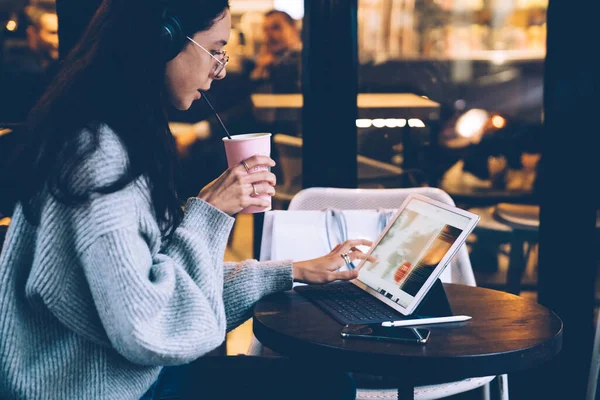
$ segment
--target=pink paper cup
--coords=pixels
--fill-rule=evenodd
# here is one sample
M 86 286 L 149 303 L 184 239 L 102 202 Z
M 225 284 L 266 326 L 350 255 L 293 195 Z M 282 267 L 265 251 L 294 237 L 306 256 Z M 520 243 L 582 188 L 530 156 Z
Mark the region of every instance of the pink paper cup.
M 232 135 L 232 139 L 225 137 L 222 139 L 224 144 L 228 165 L 230 167 L 240 164 L 244 160 L 256 155 L 270 156 L 271 146 L 271 133 L 249 133 L 251 134 Z M 247 214 L 263 212 L 271 209 L 271 204 L 265 208 L 252 206 L 246 208 L 238 213 Z M 261 170 L 268 170 L 268 167 L 254 167 L 248 172 L 252 173 Z M 266 194 L 256 196 L 271 202 L 271 196 Z

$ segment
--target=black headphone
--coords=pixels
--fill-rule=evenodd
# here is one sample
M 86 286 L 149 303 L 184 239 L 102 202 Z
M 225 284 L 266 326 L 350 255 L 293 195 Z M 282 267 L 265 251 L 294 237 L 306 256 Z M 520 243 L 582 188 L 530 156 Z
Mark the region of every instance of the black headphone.
M 177 55 L 184 47 L 186 36 L 184 32 L 183 27 L 178 17 L 169 14 L 166 7 L 165 7 L 163 12 L 161 24 L 161 31 L 160 35 L 162 53 L 165 61 L 169 61 L 177 56 Z

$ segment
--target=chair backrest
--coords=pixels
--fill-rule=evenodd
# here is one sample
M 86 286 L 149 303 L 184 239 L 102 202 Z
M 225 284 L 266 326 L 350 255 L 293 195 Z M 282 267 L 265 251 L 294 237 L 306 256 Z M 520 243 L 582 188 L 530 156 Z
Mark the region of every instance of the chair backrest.
M 333 208 L 350 210 L 367 209 L 391 209 L 400 207 L 409 194 L 416 193 L 450 205 L 454 205 L 452 198 L 441 189 L 428 187 L 419 187 L 417 188 L 377 189 L 353 189 L 331 188 L 309 188 L 301 191 L 295 195 L 289 205 L 288 210 L 322 210 L 328 208 Z M 451 262 L 451 282 L 474 286 L 476 283 L 467 249 L 463 244 Z

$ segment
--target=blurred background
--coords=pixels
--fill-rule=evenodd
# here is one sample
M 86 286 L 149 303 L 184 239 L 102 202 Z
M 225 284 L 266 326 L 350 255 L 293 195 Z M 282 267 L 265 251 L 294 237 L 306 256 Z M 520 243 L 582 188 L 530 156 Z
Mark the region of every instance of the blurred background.
M 364 177 L 364 185 L 377 186 L 377 177 L 395 186 L 400 183 L 389 178 L 403 169 L 415 170 L 409 183 L 427 183 L 445 188 L 467 203 L 484 201 L 480 192 L 507 190 L 525 198 L 533 192 L 539 161 L 539 135 L 542 119 L 543 68 L 545 53 L 547 0 L 358 0 L 358 74 L 359 114 L 356 122 L 358 139 L 359 179 Z M 282 152 L 288 157 L 276 172 L 284 185 L 276 208 L 286 208 L 286 200 L 301 187 L 301 161 L 294 158 L 294 148 L 301 147 L 302 130 L 301 95 L 303 0 L 231 0 L 233 29 L 227 51 L 231 55 L 227 79 L 214 82 L 211 97 L 228 128 L 234 133 L 265 131 L 280 135 L 274 143 L 274 156 Z M 21 123 L 58 67 L 58 21 L 54 0 L 0 0 L 0 123 Z M 183 163 L 196 171 L 181 181 L 181 194 L 192 195 L 225 167 L 220 139 L 224 133 L 203 102 L 196 102 L 188 113 L 171 111 L 172 129 L 176 135 Z
M 574 0 L 575 5 L 554 2 L 554 58 L 547 57 L 548 0 L 356 0 L 356 11 L 351 0 L 230 0 L 233 28 L 226 50 L 230 56 L 226 79 L 214 82 L 208 95 L 230 133 L 272 132 L 272 156 L 277 162 L 278 185 L 272 208 L 286 209 L 292 197 L 304 187 L 329 186 L 375 188 L 430 186 L 443 188 L 459 206 L 477 212 L 483 219 L 467 242 L 478 285 L 507 291 L 537 300 L 555 310 L 572 330 L 564 335 L 569 361 L 564 369 L 584 380 L 592 335 L 592 310 L 598 314 L 597 244 L 591 220 L 593 208 L 588 201 L 598 181 L 592 166 L 596 156 L 597 65 L 590 61 L 589 43 L 594 27 L 584 0 Z M 21 125 L 101 0 L 0 0 L 0 163 L 12 150 Z M 192 196 L 226 169 L 222 128 L 204 101 L 197 101 L 187 113 L 169 109 L 170 126 L 177 143 L 183 173 L 178 189 L 182 199 Z M 261 215 L 239 215 L 225 256 L 229 261 L 258 256 Z M 230 355 L 246 351 L 252 328 L 246 324 L 240 340 L 227 340 Z M 357 94 L 356 105 L 317 103 L 311 96 L 326 98 L 333 92 L 341 103 L 346 93 Z M 511 396 L 525 393 L 530 381 L 516 374 L 511 377 Z M 545 245 L 539 246 L 540 205 L 547 202 Z M 544 91 L 552 111 L 544 121 Z M 0 191 L 0 225 L 11 212 L 3 209 Z M 546 184 L 540 196 L 541 178 L 546 157 Z M 353 162 L 355 152 L 357 172 L 347 168 L 348 155 Z M 321 20 L 335 21 L 331 26 L 318 26 Z M 316 164 L 314 174 L 305 166 L 308 162 Z M 564 217 L 566 203 L 572 219 Z M 538 256 L 544 247 L 547 259 Z M 328 15 L 330 5 L 336 12 Z

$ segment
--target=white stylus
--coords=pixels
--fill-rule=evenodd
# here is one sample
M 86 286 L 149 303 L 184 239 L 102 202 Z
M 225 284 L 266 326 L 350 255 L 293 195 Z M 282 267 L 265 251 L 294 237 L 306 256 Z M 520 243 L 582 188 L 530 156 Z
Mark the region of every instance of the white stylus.
M 471 316 L 463 315 L 456 315 L 458 316 L 439 317 L 429 318 L 411 319 L 394 321 L 390 321 L 382 322 L 381 325 L 385 327 L 392 327 L 411 326 L 424 325 L 446 323 L 466 321 L 472 318 Z

